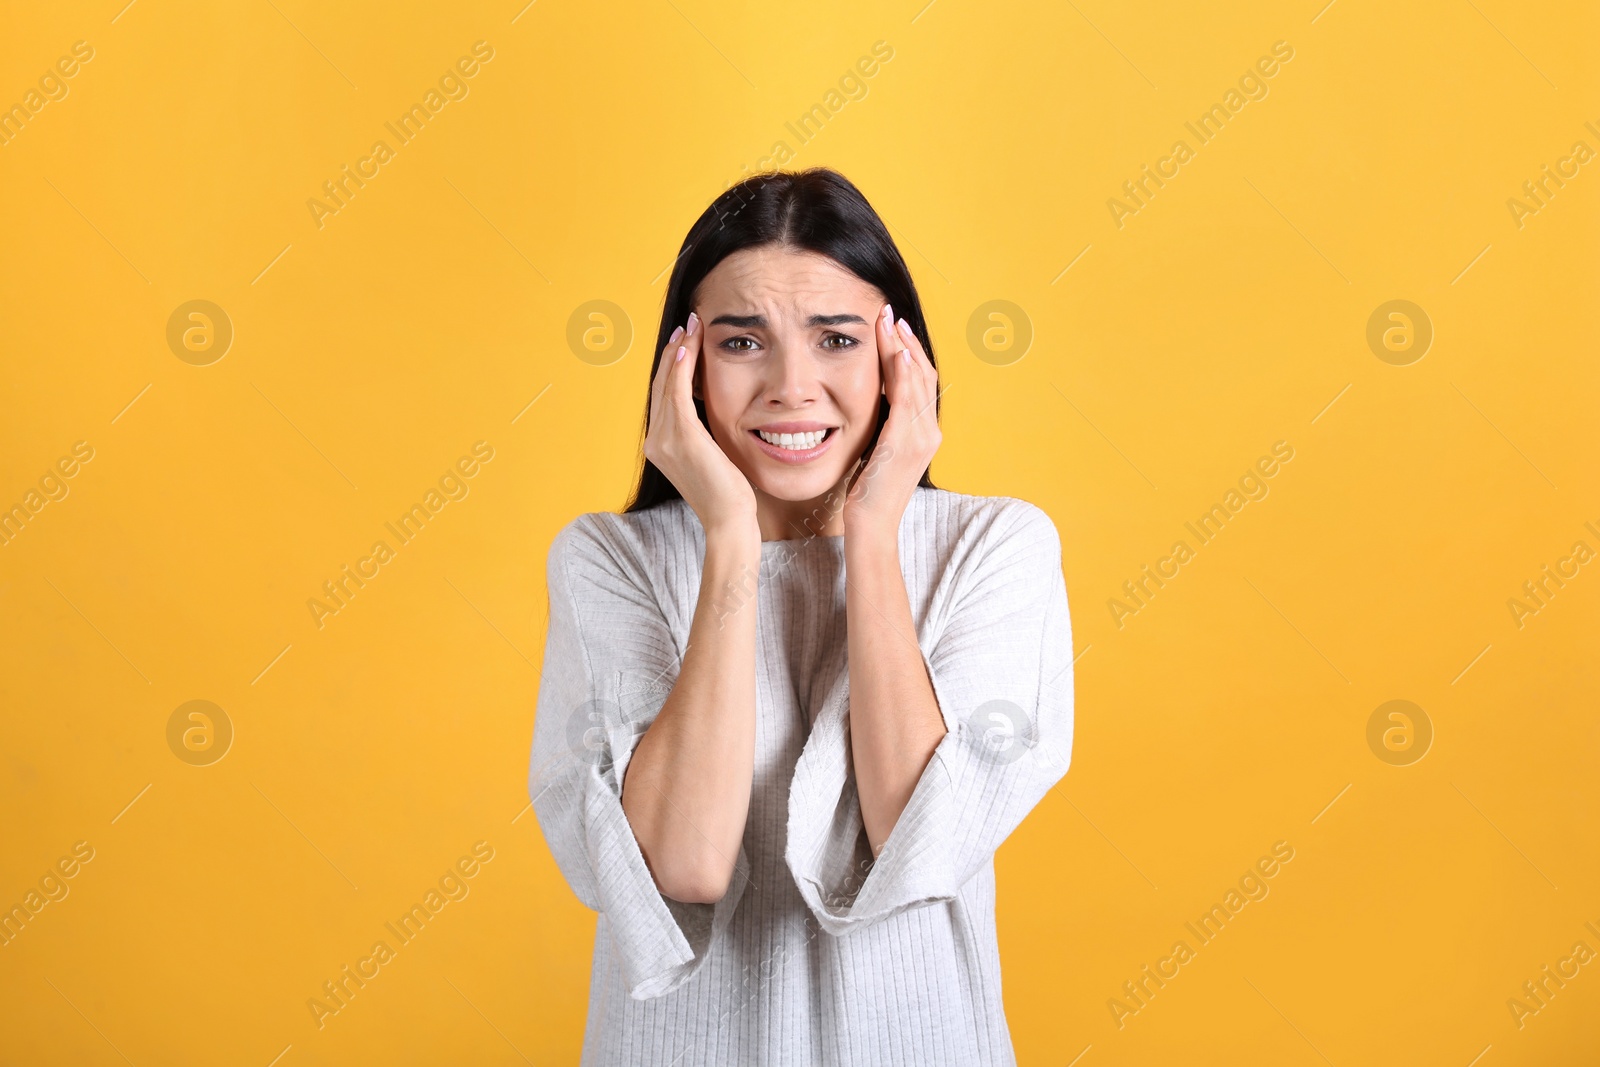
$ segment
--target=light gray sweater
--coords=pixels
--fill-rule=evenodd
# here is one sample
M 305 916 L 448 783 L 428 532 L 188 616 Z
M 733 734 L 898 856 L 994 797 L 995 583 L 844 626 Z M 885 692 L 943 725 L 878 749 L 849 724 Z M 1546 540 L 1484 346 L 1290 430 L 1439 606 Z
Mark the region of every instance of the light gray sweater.
M 559 532 L 548 555 L 549 625 L 534 732 L 529 794 L 553 856 L 581 903 L 599 912 L 582 1065 L 605 1065 L 1010 1065 L 1015 1061 L 1004 1012 L 995 922 L 994 851 L 1067 770 L 1073 734 L 1072 643 L 1058 532 L 1044 511 L 1021 500 L 917 488 L 899 528 L 900 557 L 919 642 L 948 733 L 940 742 L 879 857 L 873 860 L 862 823 L 850 756 L 843 536 L 762 542 L 760 576 L 751 584 L 758 613 L 755 764 L 749 813 L 732 886 L 717 904 L 685 904 L 664 897 L 656 887 L 619 801 L 627 762 L 677 680 L 699 592 L 705 537 L 693 510 L 680 500 L 635 514 L 584 514 Z

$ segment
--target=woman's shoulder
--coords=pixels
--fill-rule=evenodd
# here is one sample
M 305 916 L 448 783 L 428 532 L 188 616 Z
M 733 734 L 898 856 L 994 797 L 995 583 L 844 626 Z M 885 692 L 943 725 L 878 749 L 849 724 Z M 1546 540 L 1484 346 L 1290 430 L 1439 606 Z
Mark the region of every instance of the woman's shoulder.
M 552 540 L 549 555 L 550 566 L 606 567 L 611 570 L 632 570 L 642 567 L 648 560 L 661 558 L 678 546 L 693 544 L 698 527 L 692 511 L 683 500 L 672 500 L 654 507 L 634 512 L 592 512 L 581 514 L 562 527 Z
M 1037 545 L 1042 549 L 1060 552 L 1059 534 L 1053 521 L 1043 509 L 1028 501 L 1014 497 L 965 494 L 939 488 L 919 487 L 913 499 L 914 521 L 921 536 L 933 538 L 936 543 L 966 542 L 974 546 L 994 547 L 1002 543 L 1017 545 Z

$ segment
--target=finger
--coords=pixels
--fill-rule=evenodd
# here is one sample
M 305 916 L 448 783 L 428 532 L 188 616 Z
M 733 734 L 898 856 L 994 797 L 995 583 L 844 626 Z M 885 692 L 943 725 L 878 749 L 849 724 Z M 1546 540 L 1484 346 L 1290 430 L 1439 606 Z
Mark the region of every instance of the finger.
M 897 339 L 897 347 L 904 349 L 910 349 L 912 356 L 912 364 L 920 370 L 924 369 L 932 370 L 932 366 L 920 341 L 905 318 L 899 318 L 895 325 L 895 332 Z
M 916 400 L 921 377 L 917 351 L 920 347 L 903 318 L 893 321 L 890 327 L 892 361 L 894 368 L 896 388 L 891 392 L 891 403 L 911 404 Z M 916 414 L 913 408 L 908 414 Z
M 704 325 L 692 311 L 689 320 L 689 329 L 680 341 L 679 349 L 684 353 L 680 360 L 674 352 L 674 358 L 677 364 L 671 386 L 679 402 L 683 405 L 682 410 L 689 414 L 693 412 L 693 389 L 694 375 L 705 331 Z
M 880 342 L 885 356 L 885 394 L 890 404 L 890 419 L 897 433 L 903 433 L 910 420 L 915 417 L 920 406 L 917 398 L 920 375 L 916 363 L 914 337 L 908 342 L 897 321 L 891 314 L 883 320 L 883 334 Z
M 680 326 L 675 329 L 662 350 L 651 386 L 651 412 L 659 411 L 663 398 L 666 394 L 666 384 L 672 373 L 674 362 L 673 355 L 680 343 L 684 332 L 684 327 Z
M 902 365 L 916 381 L 917 385 L 913 391 L 916 397 L 916 414 L 920 415 L 932 403 L 937 386 L 937 373 L 928 358 L 925 350 L 906 320 L 901 318 L 895 326 L 902 345 L 912 355 L 909 361 L 902 359 Z
M 884 396 L 893 396 L 893 384 L 898 377 L 896 360 L 901 346 L 895 331 L 892 307 L 886 303 L 881 310 L 876 323 L 876 336 Z
M 902 344 L 896 359 L 900 388 L 897 401 L 903 408 L 902 415 L 908 427 L 921 417 L 925 409 L 926 395 L 926 384 L 916 364 L 916 355 L 910 346 Z

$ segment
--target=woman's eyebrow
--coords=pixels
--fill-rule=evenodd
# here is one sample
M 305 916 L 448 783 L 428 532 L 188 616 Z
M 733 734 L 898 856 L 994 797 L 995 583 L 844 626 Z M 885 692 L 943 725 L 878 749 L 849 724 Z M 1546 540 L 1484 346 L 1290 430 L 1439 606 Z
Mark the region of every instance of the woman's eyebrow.
M 708 325 L 727 325 L 739 328 L 766 328 L 767 322 L 762 314 L 748 315 L 736 315 L 724 314 L 714 318 Z
M 749 315 L 737 315 L 723 314 L 712 319 L 709 325 L 727 325 L 739 328 L 766 328 L 768 323 L 764 315 L 759 314 Z M 843 313 L 830 315 L 810 315 L 806 322 L 807 327 L 828 326 L 847 324 L 867 325 L 866 320 L 854 313 Z

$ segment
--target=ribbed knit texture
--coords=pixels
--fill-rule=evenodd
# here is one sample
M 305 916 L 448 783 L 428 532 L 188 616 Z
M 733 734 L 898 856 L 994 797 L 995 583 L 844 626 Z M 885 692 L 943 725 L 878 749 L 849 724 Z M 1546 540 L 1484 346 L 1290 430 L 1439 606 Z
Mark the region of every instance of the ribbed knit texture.
M 917 488 L 899 529 L 900 558 L 921 650 L 947 730 L 876 862 L 863 827 L 850 758 L 844 537 L 764 542 L 753 607 L 758 611 L 755 764 L 749 813 L 732 887 L 716 905 L 684 904 L 661 896 L 619 803 L 627 762 L 677 680 L 699 592 L 705 535 L 691 508 L 679 500 L 637 514 L 584 514 L 557 534 L 548 557 L 550 620 L 535 725 L 529 788 L 536 816 L 559 867 L 582 903 L 599 912 L 582 1065 L 821 1065 L 847 1067 L 1015 1064 L 1003 1006 L 995 923 L 994 851 L 1067 770 L 1073 735 L 1072 644 L 1059 538 L 1046 513 L 1022 500 Z

